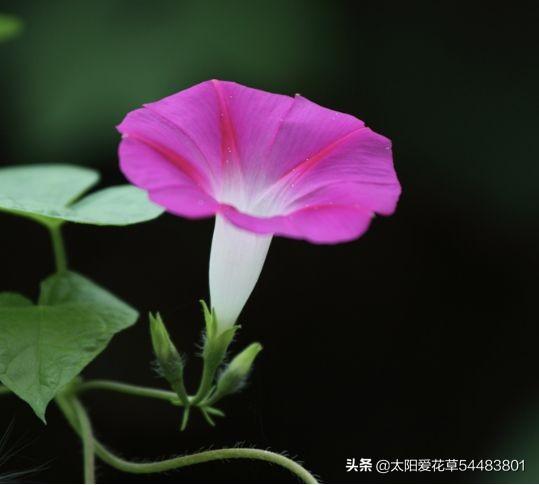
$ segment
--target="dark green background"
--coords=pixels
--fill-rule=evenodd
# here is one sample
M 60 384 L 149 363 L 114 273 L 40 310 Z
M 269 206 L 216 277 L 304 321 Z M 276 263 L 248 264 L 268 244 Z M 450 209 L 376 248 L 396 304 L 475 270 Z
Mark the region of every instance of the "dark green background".
M 298 456 L 327 482 L 479 481 L 532 482 L 539 480 L 539 387 L 537 383 L 537 292 L 539 227 L 538 68 L 537 2 L 508 2 L 499 6 L 486 2 L 200 1 L 0 1 L 0 11 L 21 16 L 26 28 L 18 38 L 0 45 L 0 163 L 67 162 L 98 167 L 104 174 L 104 185 L 123 181 L 117 167 L 115 126 L 130 109 L 215 76 L 279 93 L 299 93 L 323 105 L 354 114 L 393 140 L 396 165 L 404 190 L 396 216 L 377 220 L 363 239 L 333 248 L 281 239 L 275 241 L 259 284 L 242 317 L 243 330 L 237 345 L 259 340 L 266 346 L 247 391 L 224 405 L 229 417 L 213 430 L 196 418 L 187 432 L 179 433 L 176 411 L 166 405 L 117 396 L 92 396 L 87 399 L 100 438 L 130 457 L 157 457 L 243 441 Z M 207 295 L 206 273 L 212 221 L 192 222 L 166 216 L 155 222 L 128 229 L 67 228 L 72 266 L 122 295 L 142 311 L 161 309 L 181 350 L 192 353 L 202 324 L 196 300 Z M 15 416 L 14 441 L 21 436 L 32 444 L 4 468 L 8 470 L 48 464 L 33 480 L 71 481 L 80 479 L 80 446 L 55 409 L 49 410 L 49 425 L 45 430 L 25 405 L 6 398 L 1 403 L 0 430 Z M 32 223 L 0 215 L 0 289 L 35 294 L 37 282 L 53 269 L 46 233 Z M 345 460 L 351 458 L 526 458 L 528 472 L 511 474 L 375 475 L 345 474 Z M 145 318 L 137 326 L 121 335 L 88 370 L 87 376 L 116 378 L 142 384 L 163 385 L 153 374 Z M 160 477 L 141 477 L 142 481 L 220 482 L 287 481 L 287 473 L 262 464 L 230 463 L 201 466 Z M 100 481 L 139 480 L 101 467 Z M 198 362 L 191 358 L 191 381 L 195 380 Z

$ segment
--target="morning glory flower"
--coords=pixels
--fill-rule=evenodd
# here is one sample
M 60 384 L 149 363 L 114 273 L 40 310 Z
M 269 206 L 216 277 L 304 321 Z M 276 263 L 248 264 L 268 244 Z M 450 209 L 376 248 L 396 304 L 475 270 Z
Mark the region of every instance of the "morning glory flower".
M 151 200 L 173 214 L 188 218 L 216 217 L 210 257 L 210 298 L 221 330 L 233 326 L 259 278 L 273 235 L 305 240 L 317 244 L 333 244 L 353 240 L 365 232 L 375 214 L 389 215 L 394 212 L 400 192 L 400 186 L 393 166 L 390 140 L 374 132 L 356 117 L 322 107 L 299 95 L 293 97 L 269 93 L 230 82 L 211 80 L 199 84 L 129 113 L 118 127 L 122 137 L 119 152 L 121 170 L 131 182 L 147 191 Z

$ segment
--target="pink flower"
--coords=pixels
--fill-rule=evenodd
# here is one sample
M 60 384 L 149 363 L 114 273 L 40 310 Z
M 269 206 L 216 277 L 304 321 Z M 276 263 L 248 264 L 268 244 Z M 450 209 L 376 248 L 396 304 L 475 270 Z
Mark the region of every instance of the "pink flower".
M 148 191 L 150 199 L 171 213 L 190 218 L 217 216 L 210 260 L 210 298 L 222 327 L 233 325 L 258 279 L 273 235 L 302 239 L 315 243 L 337 243 L 355 239 L 366 231 L 375 213 L 389 215 L 394 212 L 400 192 L 400 186 L 393 166 L 390 141 L 366 127 L 363 122 L 352 116 L 324 108 L 298 95 L 292 97 L 268 93 L 230 82 L 213 80 L 207 81 L 129 113 L 118 127 L 123 136 L 119 151 L 121 169 L 132 183 Z

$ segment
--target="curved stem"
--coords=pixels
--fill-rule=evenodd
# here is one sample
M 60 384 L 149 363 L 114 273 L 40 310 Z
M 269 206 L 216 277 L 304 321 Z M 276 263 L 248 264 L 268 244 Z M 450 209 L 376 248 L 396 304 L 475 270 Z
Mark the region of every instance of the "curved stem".
M 135 396 L 153 398 L 172 402 L 175 404 L 181 405 L 177 395 L 175 392 L 168 391 L 147 387 L 132 385 L 110 380 L 92 380 L 80 383 L 74 388 L 76 392 L 83 392 L 91 390 L 106 390 Z
M 79 434 L 83 444 L 84 482 L 86 484 L 95 484 L 95 444 L 91 424 L 87 414 L 79 400 L 73 397 L 72 402 L 72 408 L 79 425 Z
M 318 483 L 314 476 L 307 470 L 297 463 L 290 459 L 280 454 L 265 450 L 246 448 L 231 448 L 215 450 L 211 450 L 160 461 L 140 463 L 127 461 L 117 456 L 112 453 L 99 443 L 96 443 L 96 450 L 99 457 L 105 462 L 111 466 L 125 472 L 136 474 L 147 474 L 163 472 L 197 464 L 214 461 L 233 459 L 251 459 L 264 461 L 278 465 L 286 469 L 298 477 L 305 483 Z
M 54 225 L 49 225 L 47 226 L 49 230 L 51 237 L 55 259 L 56 267 L 56 272 L 62 272 L 67 270 L 67 259 L 66 252 L 62 235 L 61 230 L 61 225 L 56 224 Z
M 270 451 L 247 448 L 232 448 L 216 450 L 211 450 L 161 461 L 140 463 L 128 461 L 114 454 L 98 441 L 95 439 L 95 451 L 98 457 L 106 463 L 115 468 L 128 473 L 143 474 L 158 473 L 206 462 L 231 459 L 253 459 L 275 464 L 284 468 L 294 474 L 305 483 L 318 483 L 313 475 L 299 464 L 284 456 Z M 64 413 L 68 421 L 76 432 L 81 436 L 81 430 L 72 404 L 79 401 L 76 397 L 57 396 L 56 401 L 60 408 Z M 82 412 L 86 413 L 79 402 Z

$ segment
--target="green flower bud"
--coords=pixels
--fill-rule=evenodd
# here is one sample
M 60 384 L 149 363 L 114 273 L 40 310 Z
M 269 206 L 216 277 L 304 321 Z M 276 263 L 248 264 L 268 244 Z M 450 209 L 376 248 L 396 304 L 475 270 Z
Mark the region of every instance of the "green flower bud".
M 235 356 L 222 373 L 219 378 L 215 395 L 216 398 L 220 398 L 226 395 L 234 393 L 240 390 L 244 385 L 253 365 L 255 358 L 262 349 L 261 343 L 253 343 L 246 348 L 241 352 Z
M 185 407 L 189 407 L 189 400 L 185 389 L 183 376 L 184 368 L 184 363 L 182 358 L 170 338 L 169 334 L 161 317 L 159 314 L 149 314 L 150 326 L 150 332 L 153 349 L 161 372 L 163 376 L 169 383 L 172 389 L 178 396 Z

